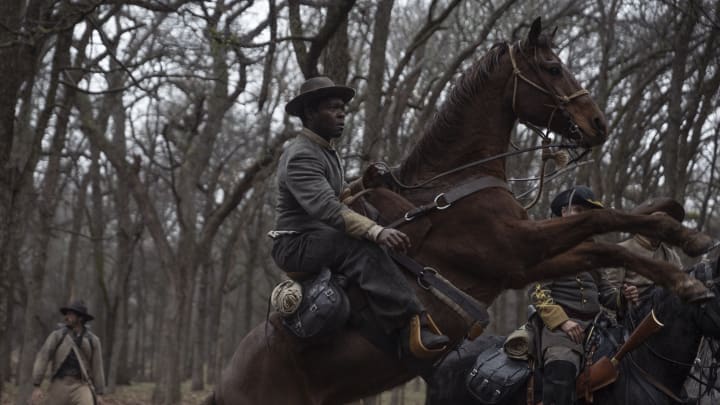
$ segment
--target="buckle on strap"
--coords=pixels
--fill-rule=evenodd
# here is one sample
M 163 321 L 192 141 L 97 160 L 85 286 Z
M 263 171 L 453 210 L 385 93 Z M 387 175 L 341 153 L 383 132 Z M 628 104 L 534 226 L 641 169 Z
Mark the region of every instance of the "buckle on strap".
M 437 270 L 431 267 L 427 266 L 422 268 L 424 269 L 418 273 L 417 278 L 417 282 L 420 287 L 426 290 L 430 290 L 431 286 L 429 282 L 424 279 L 425 275 L 429 273 L 433 276 L 437 276 L 438 272 Z
M 440 201 L 439 203 L 440 198 L 445 198 L 445 194 L 444 192 L 437 195 L 434 200 L 435 205 L 437 210 L 443 210 L 449 208 L 452 204 L 446 201 L 444 205 L 440 205 Z

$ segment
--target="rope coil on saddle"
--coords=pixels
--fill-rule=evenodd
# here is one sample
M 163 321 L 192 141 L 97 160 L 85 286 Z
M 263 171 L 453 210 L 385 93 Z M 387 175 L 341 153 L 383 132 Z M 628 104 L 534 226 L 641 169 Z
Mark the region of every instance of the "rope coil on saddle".
M 301 284 L 293 280 L 285 280 L 275 287 L 272 292 L 270 302 L 273 309 L 285 316 L 294 313 L 299 307 L 303 297 Z

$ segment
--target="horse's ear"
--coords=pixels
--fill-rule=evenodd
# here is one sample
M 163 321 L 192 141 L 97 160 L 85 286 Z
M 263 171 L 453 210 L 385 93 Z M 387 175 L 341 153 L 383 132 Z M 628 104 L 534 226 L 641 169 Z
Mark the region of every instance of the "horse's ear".
M 538 46 L 538 39 L 542 30 L 541 20 L 540 16 L 533 21 L 528 36 L 528 43 L 532 46 Z

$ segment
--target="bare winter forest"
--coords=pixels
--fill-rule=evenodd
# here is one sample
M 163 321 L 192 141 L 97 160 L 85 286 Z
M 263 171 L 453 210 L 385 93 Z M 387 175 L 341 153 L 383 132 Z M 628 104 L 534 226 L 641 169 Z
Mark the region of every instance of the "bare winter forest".
M 399 162 L 444 98 L 456 77 L 497 42 L 523 39 L 536 16 L 549 31 L 557 25 L 556 51 L 605 112 L 610 126 L 610 141 L 590 152 L 582 163 L 551 179 L 529 216 L 547 218 L 550 198 L 562 188 L 577 183 L 590 185 L 606 206 L 625 210 L 652 196 L 670 196 L 682 201 L 687 212 L 686 225 L 720 238 L 720 3 L 713 0 L 422 0 L 1 0 L 0 7 L 0 392 L 3 404 L 25 405 L 30 394 L 33 360 L 42 342 L 61 320 L 58 308 L 73 299 L 85 299 L 93 316 L 92 330 L 101 338 L 110 403 L 195 404 L 215 381 L 243 335 L 266 317 L 268 294 L 283 275 L 270 258 L 268 233 L 274 222 L 274 168 L 283 145 L 301 127 L 300 121 L 285 114 L 284 107 L 305 79 L 322 74 L 356 89 L 339 149 L 351 178 L 374 161 Z M 525 321 L 525 291 L 508 291 L 493 304 L 491 333 L 506 333 Z M 507 164 L 516 196 L 530 190 L 537 182 L 521 180 L 539 174 L 539 152 L 509 158 Z M 419 381 L 367 400 L 365 404 L 421 404 L 424 396 Z M 538 136 L 520 124 L 512 136 L 518 148 L 540 144 Z M 120 393 L 143 386 L 129 401 Z M 525 204 L 536 196 L 532 191 L 523 198 Z

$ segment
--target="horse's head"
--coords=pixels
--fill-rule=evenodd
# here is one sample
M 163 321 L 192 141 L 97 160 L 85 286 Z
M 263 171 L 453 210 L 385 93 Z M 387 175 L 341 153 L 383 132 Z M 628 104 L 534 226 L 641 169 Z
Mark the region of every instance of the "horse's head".
M 552 48 L 552 42 L 555 32 L 549 35 L 542 33 L 541 18 L 537 18 L 533 23 L 526 40 L 511 46 L 509 52 L 514 71 L 506 92 L 513 106 L 514 111 L 520 121 L 547 128 L 566 137 L 574 140 L 583 146 L 589 147 L 601 144 L 607 139 L 608 131 L 606 118 L 595 102 L 561 61 Z

